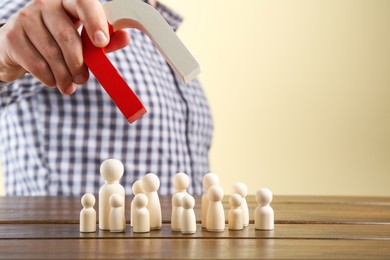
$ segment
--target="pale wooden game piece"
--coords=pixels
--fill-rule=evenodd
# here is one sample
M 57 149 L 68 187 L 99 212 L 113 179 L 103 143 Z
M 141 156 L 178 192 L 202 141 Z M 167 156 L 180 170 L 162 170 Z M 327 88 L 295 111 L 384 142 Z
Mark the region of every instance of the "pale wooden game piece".
M 103 4 L 103 7 L 107 20 L 112 24 L 115 31 L 124 28 L 136 28 L 146 33 L 179 77 L 184 83 L 188 83 L 200 73 L 200 69 L 199 65 L 169 25 L 160 14 L 157 10 L 142 1 L 136 0 L 115 0 Z
M 181 230 L 181 224 L 183 210 L 182 201 L 183 197 L 187 194 L 186 193 L 180 192 L 176 193 L 175 193 L 172 198 L 172 206 L 171 223 L 171 227 L 172 231 L 176 231 L 180 232 Z
M 243 222 L 243 215 L 242 211 L 241 206 L 243 199 L 240 194 L 232 194 L 229 199 L 230 210 L 229 211 L 228 218 L 228 222 L 229 230 L 243 230 L 244 227 Z
M 224 209 L 222 204 L 222 200 L 224 195 L 223 188 L 218 185 L 212 185 L 208 191 L 208 195 L 209 201 L 207 213 L 206 223 L 206 227 L 207 231 L 212 232 L 223 232 L 225 228 L 225 216 Z
M 187 193 L 187 190 L 189 186 L 189 178 L 187 174 L 183 173 L 177 173 L 173 178 L 173 184 L 176 193 L 178 192 Z
M 109 202 L 111 207 L 109 217 L 109 222 L 110 232 L 124 232 L 126 227 L 125 226 L 126 222 L 125 221 L 125 215 L 123 210 L 124 204 L 124 197 L 120 194 L 116 193 L 110 196 Z
M 189 178 L 187 174 L 183 173 L 177 173 L 173 178 L 172 182 L 175 189 L 175 193 L 172 197 L 172 208 L 171 223 L 171 227 L 172 231 L 180 231 L 181 214 L 182 212 L 181 199 L 186 193 L 187 195 L 187 189 L 189 185 Z M 180 195 L 179 195 L 175 197 L 176 194 L 182 194 Z M 179 199 L 180 196 L 180 201 Z
M 116 193 L 122 195 L 124 199 L 125 191 L 123 186 L 118 182 L 123 175 L 124 171 L 124 167 L 122 163 L 118 160 L 114 159 L 107 159 L 102 163 L 100 167 L 100 171 L 101 175 L 105 181 L 105 184 L 102 185 L 99 191 L 99 228 L 102 230 L 109 230 L 109 216 L 111 208 L 109 202 L 110 196 Z M 124 213 L 124 206 L 121 207 Z M 124 201 L 123 205 L 126 203 Z
M 243 199 L 241 205 L 241 207 L 243 215 L 243 223 L 244 227 L 248 226 L 249 224 L 249 211 L 247 203 L 246 198 L 248 191 L 247 186 L 243 183 L 235 183 L 232 188 L 232 194 L 239 194 Z
M 161 229 L 162 223 L 162 215 L 160 202 L 158 194 L 158 190 L 160 186 L 160 181 L 157 175 L 156 175 L 152 173 L 147 173 L 142 179 L 142 187 L 148 199 L 148 205 L 147 207 L 149 211 L 150 215 L 150 229 L 153 230 L 157 230 Z
M 194 198 L 191 195 L 187 194 L 183 196 L 182 200 L 183 212 L 182 210 L 181 232 L 184 234 L 194 234 L 196 231 L 196 218 L 194 210 L 195 202 Z
M 257 191 L 256 196 L 256 200 L 258 204 L 257 208 L 255 210 L 254 215 L 255 225 L 255 229 L 262 230 L 273 230 L 274 228 L 274 212 L 270 204 L 272 201 L 273 197 L 272 193 L 269 189 L 265 188 L 262 188 Z
M 140 180 L 138 180 L 134 182 L 132 186 L 132 192 L 134 196 L 141 193 L 144 193 L 142 186 L 142 181 Z M 130 226 L 133 226 L 133 221 L 134 203 L 134 197 L 133 199 L 130 206 Z
M 207 173 L 203 178 L 203 184 L 204 192 L 202 196 L 201 205 L 201 224 L 202 228 L 206 228 L 206 222 L 208 206 L 209 199 L 208 198 L 208 191 L 211 186 L 215 185 L 219 185 L 219 176 L 213 173 Z
M 133 227 L 133 232 L 138 233 L 143 233 L 150 232 L 150 214 L 148 209 L 147 208 L 148 203 L 148 199 L 146 195 L 142 193 L 138 193 L 134 198 L 134 202 Z
M 94 208 L 93 208 L 95 204 L 95 197 L 91 193 L 87 193 L 82 196 L 81 201 L 83 208 L 80 212 L 80 232 L 96 232 L 96 212 Z

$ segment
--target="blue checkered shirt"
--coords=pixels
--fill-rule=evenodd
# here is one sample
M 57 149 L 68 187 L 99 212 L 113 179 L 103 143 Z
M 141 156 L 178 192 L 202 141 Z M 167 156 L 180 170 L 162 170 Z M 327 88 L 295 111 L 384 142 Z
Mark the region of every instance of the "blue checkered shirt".
M 178 172 L 185 172 L 190 176 L 191 182 L 189 192 L 195 194 L 202 194 L 202 176 L 209 171 L 208 156 L 211 141 L 213 125 L 207 100 L 198 80 L 194 80 L 186 85 L 182 84 L 146 35 L 136 30 L 130 30 L 132 40 L 128 47 L 108 55 L 111 61 L 146 106 L 148 113 L 133 124 L 129 124 L 101 86 L 92 75 L 87 83 L 79 87 L 75 94 L 68 96 L 61 95 L 58 90 L 47 88 L 34 78 L 27 75 L 2 89 L 0 95 L 0 143 L 2 167 L 7 195 L 78 195 L 88 192 L 97 193 L 103 182 L 99 172 L 100 165 L 106 158 L 115 158 L 121 160 L 126 168 L 121 183 L 125 186 L 126 194 L 131 194 L 131 185 L 148 172 L 155 172 L 161 179 L 160 195 L 173 193 L 172 176 Z M 29 2 L 25 0 L 1 0 L 0 5 L 0 18 L 5 20 Z M 182 17 L 160 4 L 156 7 L 172 27 L 176 30 Z

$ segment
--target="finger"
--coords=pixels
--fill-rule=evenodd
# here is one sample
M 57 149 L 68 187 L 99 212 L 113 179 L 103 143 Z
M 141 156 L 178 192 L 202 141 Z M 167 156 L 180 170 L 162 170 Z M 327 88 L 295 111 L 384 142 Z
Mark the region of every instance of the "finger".
M 31 12 L 36 15 L 26 15 L 20 18 L 19 22 L 23 24 L 23 27 L 27 37 L 33 45 L 46 61 L 55 79 L 56 85 L 62 92 L 67 92 L 66 89 L 68 88 L 73 89 L 73 79 L 71 74 L 68 69 L 62 54 L 62 51 L 56 41 L 46 27 L 41 16 L 43 15 L 39 12 Z M 61 25 L 62 20 L 59 20 Z
M 130 40 L 130 36 L 128 32 L 124 30 L 119 30 L 117 31 L 116 31 L 112 34 L 111 35 L 110 43 L 106 46 L 106 50 L 107 52 L 111 52 L 125 47 L 129 45 Z
M 74 23 L 67 15 L 62 9 L 51 5 L 57 5 L 53 2 L 47 5 L 42 13 L 42 18 L 47 28 L 59 47 L 62 53 L 62 57 L 65 62 L 67 68 L 71 75 L 73 82 L 81 84 L 87 81 L 89 76 L 87 67 L 84 63 L 82 51 L 82 45 L 81 41 L 80 36 L 76 28 Z
M 18 64 L 40 81 L 47 86 L 52 87 L 56 85 L 55 79 L 50 68 L 45 60 L 42 56 L 34 46 L 28 39 L 24 32 L 16 33 L 9 34 L 7 45 L 12 46 L 12 50 L 7 50 L 7 54 L 14 63 Z
M 80 19 L 82 23 L 85 27 L 88 35 L 96 47 L 105 47 L 109 42 L 109 35 L 107 22 L 104 11 L 101 4 L 96 0 L 62 0 L 63 5 L 66 11 L 70 14 L 75 18 Z

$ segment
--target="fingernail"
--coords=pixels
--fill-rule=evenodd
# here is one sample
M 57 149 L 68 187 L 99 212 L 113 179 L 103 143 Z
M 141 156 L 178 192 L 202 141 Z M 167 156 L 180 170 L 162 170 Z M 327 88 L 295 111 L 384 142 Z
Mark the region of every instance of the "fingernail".
M 107 45 L 108 43 L 108 39 L 104 33 L 102 33 L 104 32 L 100 30 L 96 32 L 94 36 L 94 40 L 95 44 L 96 44 L 100 47 L 103 47 Z
M 74 83 L 72 83 L 71 87 L 67 90 L 69 90 L 69 95 L 71 95 L 76 91 L 77 87 L 78 86 Z
M 60 89 L 61 93 L 65 95 L 72 95 L 76 90 L 76 84 L 72 83 L 71 85 L 63 89 Z

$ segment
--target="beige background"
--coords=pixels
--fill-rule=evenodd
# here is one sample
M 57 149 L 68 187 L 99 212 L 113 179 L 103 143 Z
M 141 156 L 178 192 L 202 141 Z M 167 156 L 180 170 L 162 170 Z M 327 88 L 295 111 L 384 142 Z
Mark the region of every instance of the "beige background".
M 211 156 L 212 170 L 219 174 L 226 193 L 230 192 L 231 185 L 238 181 L 246 183 L 252 195 L 259 187 L 268 186 L 275 194 L 340 195 L 373 195 L 390 196 L 390 1 L 368 0 L 296 0 L 286 1 L 268 0 L 164 0 L 187 18 L 178 33 L 202 66 L 201 78 L 211 104 L 215 122 L 215 133 Z

